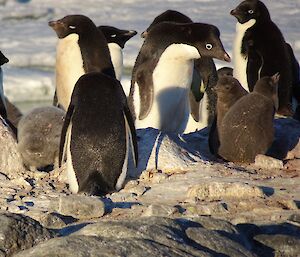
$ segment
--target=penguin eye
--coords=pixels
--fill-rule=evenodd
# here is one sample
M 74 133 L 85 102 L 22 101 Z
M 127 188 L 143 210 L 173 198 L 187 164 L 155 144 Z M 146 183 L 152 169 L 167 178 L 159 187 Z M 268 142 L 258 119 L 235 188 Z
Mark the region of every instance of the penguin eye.
M 210 43 L 206 44 L 206 48 L 207 50 L 211 50 L 213 48 L 212 44 L 208 44 Z
M 255 12 L 251 9 L 249 10 L 248 11 L 249 14 L 253 14 Z
M 71 25 L 68 27 L 71 29 L 76 29 L 76 27 Z
M 113 38 L 116 37 L 116 34 L 114 34 L 110 36 Z

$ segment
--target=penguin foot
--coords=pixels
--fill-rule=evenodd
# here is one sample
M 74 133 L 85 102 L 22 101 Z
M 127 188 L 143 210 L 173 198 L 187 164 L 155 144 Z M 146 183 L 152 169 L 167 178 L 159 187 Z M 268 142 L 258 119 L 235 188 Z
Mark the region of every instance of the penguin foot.
M 294 112 L 291 105 L 290 103 L 289 105 L 281 107 L 280 106 L 277 112 L 277 115 L 281 116 L 292 117 L 294 114 Z

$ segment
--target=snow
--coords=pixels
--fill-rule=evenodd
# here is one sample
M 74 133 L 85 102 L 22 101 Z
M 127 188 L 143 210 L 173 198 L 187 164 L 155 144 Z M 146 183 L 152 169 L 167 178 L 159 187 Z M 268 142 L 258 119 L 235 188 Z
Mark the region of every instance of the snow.
M 83 14 L 88 16 L 98 25 L 110 25 L 125 29 L 134 29 L 140 33 L 144 31 L 151 22 L 155 16 L 168 9 L 178 10 L 189 16 L 195 21 L 215 24 L 221 30 L 221 38 L 226 49 L 231 55 L 236 19 L 228 14 L 240 2 L 235 0 L 197 0 L 193 1 L 173 0 L 162 1 L 130 0 L 119 1 L 115 0 L 108 1 L 100 0 L 63 0 L 33 0 L 26 4 L 21 4 L 14 0 L 0 1 L 0 14 L 1 26 L 0 49 L 11 61 L 4 66 L 4 86 L 6 94 L 13 102 L 51 99 L 54 91 L 54 75 L 56 35 L 48 25 L 48 21 L 58 19 L 70 14 Z M 282 31 L 287 42 L 291 44 L 299 61 L 300 59 L 300 0 L 291 1 L 287 0 L 279 1 L 265 0 L 264 2 L 269 9 L 273 19 Z M 138 34 L 127 43 L 124 54 L 124 65 L 132 68 L 140 47 L 143 41 Z M 218 61 L 216 66 L 221 67 L 229 64 Z M 125 83 L 129 82 L 127 77 Z

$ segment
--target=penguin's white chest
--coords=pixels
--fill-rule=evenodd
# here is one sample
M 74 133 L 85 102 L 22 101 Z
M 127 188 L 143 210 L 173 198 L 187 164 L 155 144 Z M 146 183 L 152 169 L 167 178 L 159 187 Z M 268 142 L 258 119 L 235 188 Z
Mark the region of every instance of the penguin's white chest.
M 62 39 L 59 39 L 57 46 L 56 65 L 56 84 L 57 96 L 59 104 L 62 105 L 65 110 L 68 108 L 73 90 L 76 83 L 79 78 L 84 74 L 83 61 L 81 51 L 78 42 L 79 36 L 76 34 L 72 34 Z
M 252 19 L 247 22 L 243 24 L 242 24 L 238 22 L 236 25 L 236 32 L 234 40 L 233 49 L 233 63 L 234 67 L 233 72 L 233 76 L 237 79 L 238 79 L 241 84 L 245 90 L 249 91 L 248 83 L 247 78 L 247 68 L 248 58 L 245 56 L 241 54 L 243 38 L 244 38 L 246 31 L 256 23 L 256 20 Z
M 152 107 L 149 114 L 145 119 L 136 121 L 136 127 L 139 128 L 153 127 L 166 132 L 179 133 L 183 133 L 188 121 L 189 113 L 189 102 L 188 95 L 193 77 L 194 59 L 201 58 L 196 48 L 181 44 L 175 44 L 168 47 L 162 55 L 158 63 L 153 72 L 153 76 L 154 98 Z
M 115 72 L 116 76 L 116 78 L 120 81 L 122 77 L 123 67 L 123 56 L 122 49 L 118 44 L 114 43 L 109 43 L 108 45 L 111 57 L 111 58 Z

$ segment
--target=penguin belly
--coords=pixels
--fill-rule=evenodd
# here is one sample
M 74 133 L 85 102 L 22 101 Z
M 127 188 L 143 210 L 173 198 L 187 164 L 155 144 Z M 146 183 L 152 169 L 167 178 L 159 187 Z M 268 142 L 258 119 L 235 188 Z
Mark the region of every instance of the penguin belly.
M 72 131 L 72 123 L 71 121 L 67 131 L 66 137 L 67 143 L 66 141 L 67 153 L 67 159 L 66 163 L 67 169 L 67 174 L 69 185 L 70 191 L 73 193 L 78 193 L 79 189 L 79 185 L 77 180 L 75 171 L 74 170 L 72 159 L 71 146 L 70 148 L 71 143 Z
M 189 113 L 189 108 L 188 91 L 190 87 L 192 79 L 194 62 L 193 60 L 172 60 L 159 62 L 153 73 L 154 98 L 152 107 L 147 117 L 142 120 L 136 119 L 136 128 L 143 128 L 152 127 L 166 132 L 179 133 L 183 133 L 187 124 Z
M 247 22 L 243 24 L 242 24 L 238 22 L 236 25 L 236 32 L 234 40 L 233 49 L 233 63 L 234 67 L 233 72 L 233 76 L 237 79 L 238 79 L 241 84 L 245 90 L 249 91 L 247 76 L 247 67 L 248 59 L 245 55 L 244 57 L 241 52 L 242 48 L 243 39 L 247 30 L 251 27 L 256 23 L 256 20 L 252 19 Z
M 123 54 L 122 49 L 118 44 L 114 43 L 109 43 L 108 46 L 110 52 L 111 58 L 113 65 L 115 71 L 116 79 L 120 81 L 122 77 L 123 69 Z
M 67 111 L 70 101 L 71 97 L 75 84 L 80 77 L 84 74 L 83 61 L 80 48 L 78 42 L 79 36 L 76 34 L 72 34 L 62 39 L 59 39 L 57 46 L 56 69 L 56 89 L 58 101 L 61 106 Z

